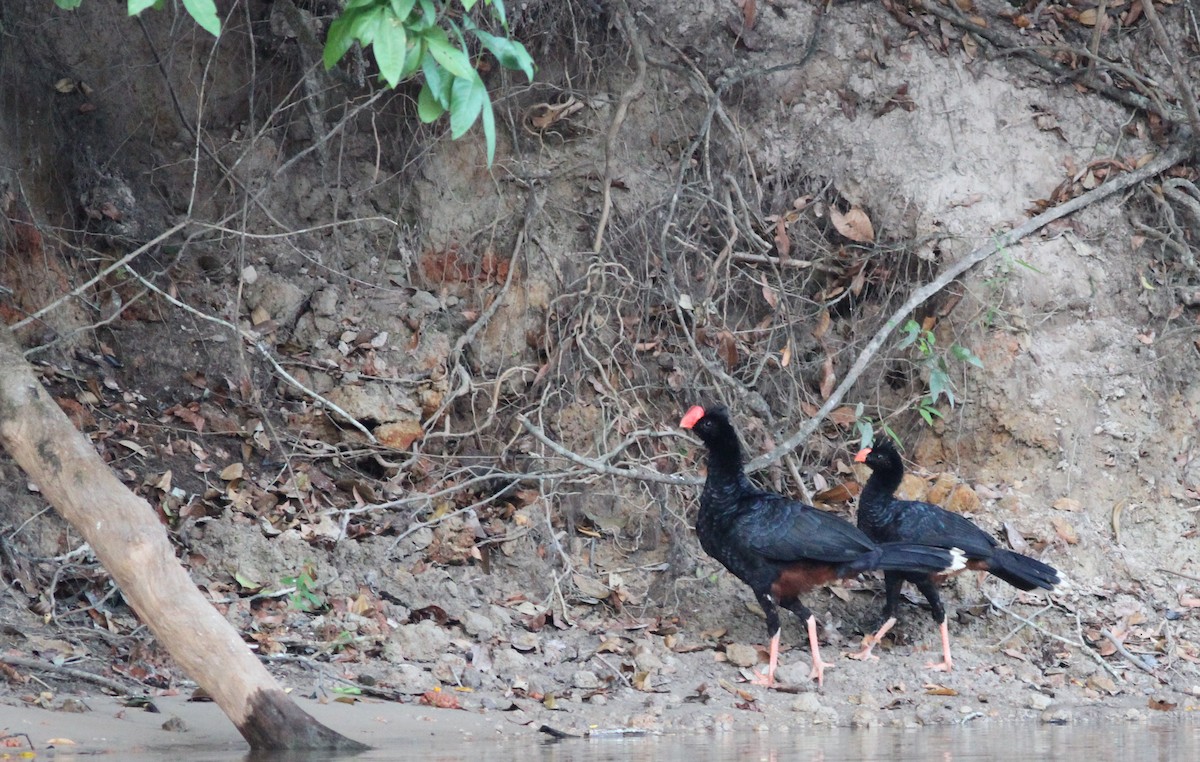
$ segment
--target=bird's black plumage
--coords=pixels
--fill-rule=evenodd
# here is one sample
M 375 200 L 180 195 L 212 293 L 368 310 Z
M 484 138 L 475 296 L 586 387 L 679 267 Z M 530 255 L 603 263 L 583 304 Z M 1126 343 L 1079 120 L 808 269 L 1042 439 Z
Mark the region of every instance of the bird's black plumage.
M 914 542 L 939 547 L 961 549 L 967 558 L 967 568 L 987 571 L 1020 590 L 1052 589 L 1063 580 L 1056 569 L 1035 559 L 1000 547 L 994 538 L 965 517 L 927 502 L 900 500 L 893 497 L 904 475 L 904 466 L 899 452 L 889 440 L 884 439 L 858 453 L 855 459 L 869 466 L 872 472 L 859 497 L 857 524 L 865 533 L 878 542 Z M 933 617 L 942 633 L 944 662 L 933 667 L 949 670 L 952 664 L 949 647 L 945 610 L 938 592 L 936 574 L 895 571 L 885 571 L 885 588 L 884 625 L 868 642 L 861 656 L 869 655 L 871 649 L 894 623 L 902 586 L 905 581 L 912 582 L 929 602 Z
M 764 683 L 772 684 L 780 626 L 777 605 L 789 609 L 808 623 L 813 657 L 813 676 L 821 681 L 823 668 L 816 643 L 815 620 L 798 596 L 815 586 L 873 569 L 889 569 L 928 574 L 962 567 L 961 553 L 914 543 L 877 543 L 848 521 L 803 503 L 756 487 L 744 473 L 742 447 L 725 408 L 691 408 L 680 424 L 693 430 L 707 446 L 708 471 L 696 524 L 697 535 L 704 550 L 750 587 L 766 613 L 772 660 Z

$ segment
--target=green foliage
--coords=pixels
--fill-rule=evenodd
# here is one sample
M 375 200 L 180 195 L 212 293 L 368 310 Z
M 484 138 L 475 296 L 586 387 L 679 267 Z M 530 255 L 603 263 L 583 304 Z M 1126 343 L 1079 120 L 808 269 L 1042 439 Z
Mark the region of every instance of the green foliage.
M 488 164 L 493 163 L 495 147 L 495 123 L 490 97 L 468 51 L 467 34 L 471 35 L 505 68 L 523 72 L 531 81 L 534 73 L 532 58 L 520 42 L 481 30 L 466 14 L 478 4 L 477 0 L 373 0 L 349 0 L 342 14 L 329 26 L 323 58 L 325 68 L 332 68 L 342 59 L 356 41 L 365 48 L 371 48 L 384 83 L 394 88 L 420 71 L 425 80 L 418 96 L 418 117 L 429 124 L 448 112 L 452 139 L 460 138 L 477 122 L 481 123 L 485 136 Z M 482 0 L 491 15 L 507 32 L 507 19 L 502 0 Z M 462 7 L 462 14 L 452 14 L 449 7 L 456 4 Z
M 181 0 L 184 8 L 200 26 L 214 36 L 219 36 L 221 29 L 220 21 L 214 0 Z M 127 12 L 129 16 L 136 16 L 150 7 L 160 11 L 166 4 L 167 0 L 127 0 Z M 53 0 L 58 7 L 65 10 L 73 10 L 81 6 L 83 0 Z
M 288 601 L 293 609 L 304 612 L 316 611 L 325 607 L 325 601 L 313 588 L 316 582 L 315 569 L 311 562 L 307 562 L 294 576 L 285 577 L 281 579 L 281 584 L 295 588 Z
M 864 415 L 864 404 L 860 402 L 856 408 L 856 415 L 855 426 L 860 438 L 859 448 L 869 447 L 875 440 L 875 429 L 876 425 L 872 418 Z M 891 427 L 885 423 L 880 422 L 879 427 L 885 434 L 898 444 L 902 444 L 900 439 Z
M 356 42 L 372 51 L 383 82 L 392 89 L 420 72 L 425 79 L 418 97 L 418 118 L 429 124 L 448 112 L 452 139 L 460 138 L 478 121 L 483 126 L 489 167 L 494 160 L 496 133 L 494 114 L 488 92 L 467 48 L 469 34 L 505 68 L 523 73 L 532 81 L 535 72 L 532 57 L 521 43 L 507 36 L 508 24 L 503 0 L 350 0 L 328 29 L 322 60 L 327 70 L 335 67 Z M 202 28 L 218 37 L 221 27 L 214 0 L 181 0 L 185 9 Z M 505 36 L 497 36 L 478 27 L 468 14 L 478 6 L 486 7 L 486 14 L 503 28 Z M 136 15 L 149 8 L 162 9 L 167 0 L 127 0 L 128 15 Z M 70 11 L 80 6 L 83 0 L 54 0 L 57 6 Z
M 928 390 L 917 402 L 917 411 L 929 426 L 934 424 L 934 418 L 944 418 L 944 413 L 936 407 L 943 395 L 952 408 L 956 403 L 955 392 L 945 353 L 939 351 L 936 344 L 936 337 L 930 330 L 922 328 L 918 322 L 911 319 L 900 329 L 904 335 L 899 344 L 899 349 L 914 347 L 919 362 L 928 372 Z M 949 349 L 949 353 L 953 358 L 983 369 L 983 363 L 970 349 L 954 343 Z

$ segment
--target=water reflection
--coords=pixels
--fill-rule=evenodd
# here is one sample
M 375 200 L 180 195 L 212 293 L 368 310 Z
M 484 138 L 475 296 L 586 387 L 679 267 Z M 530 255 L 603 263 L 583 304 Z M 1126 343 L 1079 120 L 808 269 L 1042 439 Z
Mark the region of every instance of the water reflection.
M 576 762 L 706 762 L 710 760 L 735 760 L 742 762 L 976 762 L 983 760 L 1016 760 L 1076 762 L 1192 762 L 1200 759 L 1200 728 L 1193 724 L 1165 726 L 1117 722 L 1063 726 L 1006 724 L 929 727 L 909 730 L 879 729 L 866 730 L 808 729 L 762 733 L 699 734 L 684 736 L 549 740 L 544 736 L 494 739 L 400 738 L 375 737 L 368 740 L 377 747 L 362 754 L 342 759 L 360 762 Z M 330 755 L 250 755 L 230 749 L 174 749 L 153 753 L 121 752 L 121 762 L 308 762 L 328 762 Z M 73 758 L 59 752 L 55 760 Z

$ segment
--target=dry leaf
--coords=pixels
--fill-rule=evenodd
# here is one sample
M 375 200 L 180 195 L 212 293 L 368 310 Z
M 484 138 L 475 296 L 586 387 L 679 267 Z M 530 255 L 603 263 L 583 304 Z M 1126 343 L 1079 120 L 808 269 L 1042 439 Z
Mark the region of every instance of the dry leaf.
M 860 207 L 853 207 L 844 215 L 834 207 L 830 207 L 829 212 L 831 220 L 836 230 L 842 235 L 850 240 L 861 243 L 874 242 L 874 233 L 873 226 L 868 215 Z
M 1165 700 L 1151 697 L 1148 701 L 1148 707 L 1153 710 L 1162 711 L 1169 711 L 1173 710 L 1177 707 L 1177 703 L 1169 702 Z
M 844 482 L 818 492 L 813 495 L 813 501 L 821 503 L 841 503 L 848 502 L 854 498 L 860 491 L 860 487 L 857 483 L 851 482 Z
M 1098 18 L 1098 9 L 1094 8 L 1090 8 L 1080 12 L 1077 20 L 1081 25 L 1091 27 L 1096 25 Z
M 1061 517 L 1053 517 L 1051 522 L 1056 532 L 1061 539 L 1068 544 L 1074 545 L 1078 543 L 1079 539 L 1077 532 L 1068 521 Z
M 736 342 L 731 332 L 724 330 L 718 334 L 718 354 L 726 366 L 726 369 L 731 371 L 737 366 L 739 358 Z
M 791 343 L 791 339 L 789 338 L 781 353 L 780 363 L 782 368 L 787 368 L 790 363 L 792 354 Z
M 822 309 L 817 318 L 817 324 L 811 332 L 812 337 L 819 341 L 827 332 L 831 326 L 832 321 L 830 313 L 828 309 Z
M 828 354 L 822 367 L 822 379 L 820 383 L 820 392 L 822 399 L 828 399 L 833 392 L 836 379 L 833 367 L 833 357 Z
M 1056 499 L 1052 505 L 1053 509 L 1072 512 L 1079 512 L 1081 509 L 1081 505 L 1079 501 L 1075 499 L 1067 497 Z
M 829 420 L 835 424 L 843 428 L 847 428 L 855 424 L 858 419 L 856 407 L 848 405 L 843 405 L 830 412 L 828 416 Z
M 244 472 L 244 465 L 240 462 L 234 462 L 226 467 L 220 472 L 219 477 L 224 481 L 231 481 L 243 478 Z
M 776 221 L 775 228 L 774 240 L 778 254 L 781 259 L 789 259 L 791 242 L 786 230 L 787 224 L 787 219 L 782 216 Z
M 938 684 L 927 684 L 924 686 L 926 695 L 947 696 L 957 696 L 958 692 L 951 688 Z
M 774 289 L 773 289 L 764 282 L 762 285 L 762 294 L 764 299 L 773 310 L 777 308 L 778 304 L 778 297 Z

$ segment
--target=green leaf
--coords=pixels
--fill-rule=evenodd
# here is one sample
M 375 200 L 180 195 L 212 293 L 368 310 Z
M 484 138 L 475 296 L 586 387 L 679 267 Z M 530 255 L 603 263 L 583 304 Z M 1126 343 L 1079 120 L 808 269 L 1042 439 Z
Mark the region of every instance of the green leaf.
M 128 0 L 128 16 L 134 16 L 139 14 L 143 11 L 155 4 L 156 0 Z
M 445 112 L 445 108 L 438 101 L 427 81 L 423 86 L 418 95 L 418 116 L 423 123 L 431 123 L 437 119 Z
M 920 406 L 918 409 L 919 414 L 925 421 L 927 425 L 932 426 L 933 424 L 933 418 L 931 414 L 930 409 L 924 406 Z
M 474 78 L 455 78 L 451 87 L 450 120 L 452 139 L 457 139 L 467 132 L 478 118 L 485 104 L 489 104 L 485 86 L 477 73 L 472 72 Z
M 534 77 L 533 59 L 524 46 L 519 42 L 506 38 L 493 35 L 485 31 L 473 28 L 471 31 L 478 37 L 480 41 L 496 58 L 499 63 L 506 69 L 523 71 L 531 82 Z
M 900 330 L 905 333 L 904 338 L 898 344 L 898 349 L 903 349 L 912 345 L 916 340 L 920 332 L 920 326 L 915 320 L 909 319 Z
M 874 439 L 874 428 L 872 422 L 866 419 L 861 419 L 855 423 L 860 435 L 860 449 L 870 446 Z
M 504 4 L 502 0 L 491 0 L 492 11 L 494 16 L 499 20 L 503 28 L 508 32 L 508 23 Z
M 981 359 L 977 356 L 969 349 L 960 345 L 953 344 L 950 349 L 955 358 L 961 361 L 966 362 L 982 369 L 984 365 Z
M 54 0 L 55 4 L 61 9 L 68 10 L 73 10 L 81 6 L 82 0 Z
M 432 27 L 423 34 L 429 51 L 440 65 L 456 78 L 468 79 L 476 75 L 467 53 L 450 42 L 445 31 L 439 27 Z
M 213 0 L 183 0 L 184 7 L 200 26 L 215 37 L 220 35 L 221 28 L 216 6 Z
M 483 130 L 485 137 L 487 163 L 488 167 L 492 167 L 495 151 L 496 135 L 493 106 L 487 96 L 485 88 L 483 95 L 484 101 L 481 112 Z
M 942 394 L 946 394 L 953 405 L 953 399 L 950 395 L 951 379 L 947 372 L 940 368 L 934 367 L 930 371 L 929 388 L 929 397 L 932 402 L 936 402 Z
M 461 3 L 465 11 L 469 12 L 473 8 L 477 1 L 478 0 L 461 0 Z
M 363 10 L 355 16 L 351 24 L 350 32 L 353 37 L 359 40 L 364 48 L 374 44 L 376 34 L 389 10 L 381 5 Z
M 420 67 L 423 57 L 426 53 L 424 46 L 421 40 L 413 40 L 411 34 L 407 40 L 406 47 L 405 62 L 401 74 L 401 78 L 406 80 L 413 76 Z
M 388 9 L 381 14 L 376 29 L 373 50 L 382 77 L 389 87 L 395 88 L 401 81 L 407 52 L 407 43 L 405 30 L 400 19 L 393 15 Z
M 353 31 L 355 20 L 362 15 L 361 11 L 347 10 L 331 23 L 327 33 L 325 47 L 323 53 L 323 62 L 326 70 L 332 69 L 348 51 L 353 44 L 354 40 Z
M 456 79 L 439 65 L 428 50 L 422 60 L 422 69 L 426 82 L 427 87 L 431 90 L 431 94 L 444 111 L 450 107 L 451 97 L 451 86 Z
M 396 16 L 403 21 L 408 18 L 416 4 L 416 0 L 390 0 L 391 9 Z

